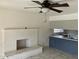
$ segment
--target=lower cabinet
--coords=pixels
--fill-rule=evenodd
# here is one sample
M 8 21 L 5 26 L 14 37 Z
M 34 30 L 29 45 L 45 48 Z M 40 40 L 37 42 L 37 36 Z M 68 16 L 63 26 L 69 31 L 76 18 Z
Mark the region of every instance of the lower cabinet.
M 68 53 L 77 55 L 78 53 L 78 42 L 69 40 L 62 39 L 60 38 L 50 37 L 49 40 L 49 47 L 51 48 L 55 48 L 63 51 Z

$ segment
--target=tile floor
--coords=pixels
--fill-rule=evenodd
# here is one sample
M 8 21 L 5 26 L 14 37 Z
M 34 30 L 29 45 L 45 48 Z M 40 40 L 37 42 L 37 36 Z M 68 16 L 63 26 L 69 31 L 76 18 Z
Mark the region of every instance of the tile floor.
M 48 48 L 44 48 L 43 51 L 44 52 L 38 55 L 27 58 L 28 59 L 78 59 L 77 56 L 71 55 L 63 52 L 56 49 Z

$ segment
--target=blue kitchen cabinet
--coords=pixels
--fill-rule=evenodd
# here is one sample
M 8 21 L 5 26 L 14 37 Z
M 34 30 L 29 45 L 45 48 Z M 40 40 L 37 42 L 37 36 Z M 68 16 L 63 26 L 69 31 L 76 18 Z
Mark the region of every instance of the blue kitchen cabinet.
M 68 40 L 60 38 L 50 37 L 49 40 L 49 47 L 51 48 L 55 48 L 63 51 L 68 53 L 77 55 L 78 53 L 78 42 L 76 41 Z

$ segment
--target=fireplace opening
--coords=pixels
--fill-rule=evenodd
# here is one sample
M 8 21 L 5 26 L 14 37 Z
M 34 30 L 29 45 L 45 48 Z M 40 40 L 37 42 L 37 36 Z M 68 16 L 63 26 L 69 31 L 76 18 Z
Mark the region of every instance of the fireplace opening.
M 17 40 L 17 50 L 24 49 L 25 48 L 29 48 L 30 46 L 30 41 L 27 39 L 23 39 L 21 40 Z

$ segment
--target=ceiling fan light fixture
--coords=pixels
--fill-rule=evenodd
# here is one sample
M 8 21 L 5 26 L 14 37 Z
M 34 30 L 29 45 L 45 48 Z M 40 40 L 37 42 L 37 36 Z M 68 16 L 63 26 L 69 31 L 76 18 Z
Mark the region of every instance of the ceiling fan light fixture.
M 48 12 L 50 10 L 47 8 L 43 8 L 40 10 L 44 13 Z
M 40 11 L 40 13 L 43 13 L 43 11 Z

